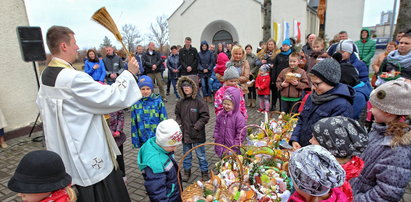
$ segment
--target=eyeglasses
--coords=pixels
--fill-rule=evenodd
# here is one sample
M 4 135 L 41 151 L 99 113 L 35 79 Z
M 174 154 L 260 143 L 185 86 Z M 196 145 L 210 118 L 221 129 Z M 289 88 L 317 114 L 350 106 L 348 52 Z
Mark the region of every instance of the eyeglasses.
M 319 85 L 323 83 L 323 81 L 321 82 L 316 82 L 318 83 L 312 82 L 312 85 L 317 88 L 318 88 Z

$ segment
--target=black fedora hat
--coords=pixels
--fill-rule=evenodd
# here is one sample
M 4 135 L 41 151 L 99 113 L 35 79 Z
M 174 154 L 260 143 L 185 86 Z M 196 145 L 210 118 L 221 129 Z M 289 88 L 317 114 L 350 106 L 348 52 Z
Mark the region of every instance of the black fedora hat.
M 25 155 L 19 164 L 14 174 L 8 183 L 8 188 L 13 191 L 19 193 L 43 193 L 55 191 L 63 188 L 70 185 L 72 179 L 70 175 L 66 173 L 65 168 L 63 162 L 61 158 L 58 154 L 51 151 L 43 150 L 33 151 Z

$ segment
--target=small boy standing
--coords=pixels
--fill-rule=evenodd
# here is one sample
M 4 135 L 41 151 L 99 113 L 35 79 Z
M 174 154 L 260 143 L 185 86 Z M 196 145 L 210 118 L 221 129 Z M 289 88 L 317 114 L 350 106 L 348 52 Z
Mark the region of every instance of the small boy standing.
M 305 71 L 298 67 L 298 63 L 300 56 L 298 53 L 292 53 L 289 57 L 289 67 L 281 71 L 277 79 L 276 84 L 281 96 L 280 100 L 280 104 L 281 112 L 290 113 L 296 113 L 299 107 L 293 107 L 297 102 L 301 100 L 303 90 L 309 87 L 309 82 Z
M 157 94 L 152 93 L 153 91 L 153 84 L 152 79 L 148 76 L 144 75 L 139 78 L 138 84 L 143 97 L 131 107 L 131 130 L 132 144 L 134 148 L 139 148 L 149 139 L 155 136 L 156 128 L 158 124 L 162 121 L 167 119 L 167 114 L 166 109 L 161 97 Z
M 183 134 L 183 153 L 185 153 L 194 147 L 203 143 L 206 141 L 205 125 L 209 122 L 209 111 L 208 106 L 202 99 L 197 96 L 198 92 L 198 86 L 189 76 L 182 76 L 177 83 L 178 92 L 181 98 L 176 104 L 175 113 L 177 123 L 181 126 Z M 208 164 L 204 147 L 200 147 L 195 150 L 200 166 L 203 181 L 207 181 L 209 179 L 208 174 Z M 191 176 L 192 158 L 191 151 L 183 161 L 184 173 L 183 178 L 183 182 L 188 182 Z
M 174 158 L 174 152 L 179 144 L 181 144 L 182 137 L 182 133 L 179 126 L 176 121 L 169 119 L 161 122 L 158 126 L 156 132 L 156 136 L 151 138 L 143 145 L 138 153 L 137 161 L 140 171 L 142 171 L 145 182 L 144 185 L 151 201 L 174 201 L 179 202 L 181 201 L 177 175 L 178 165 Z
M 255 88 L 256 86 L 260 108 L 257 110 L 260 112 L 269 112 L 270 108 L 270 76 L 269 72 L 271 67 L 267 64 L 265 64 L 260 67 L 260 71 L 256 79 Z
M 328 54 L 324 52 L 325 45 L 324 40 L 320 38 L 318 38 L 314 40 L 312 50 L 313 50 L 311 54 L 308 56 L 307 61 L 307 72 L 311 71 L 312 67 L 317 63 L 322 60 L 328 57 Z

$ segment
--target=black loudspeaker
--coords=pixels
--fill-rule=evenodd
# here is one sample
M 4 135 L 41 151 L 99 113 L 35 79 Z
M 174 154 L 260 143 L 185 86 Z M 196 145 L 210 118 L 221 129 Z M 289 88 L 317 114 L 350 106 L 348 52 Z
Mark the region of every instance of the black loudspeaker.
M 18 39 L 19 37 L 20 47 L 21 51 L 24 61 L 28 62 L 33 61 L 42 61 L 46 60 L 46 56 L 45 51 L 42 35 L 41 29 L 42 28 L 38 27 L 19 26 L 18 28 L 17 26 Z

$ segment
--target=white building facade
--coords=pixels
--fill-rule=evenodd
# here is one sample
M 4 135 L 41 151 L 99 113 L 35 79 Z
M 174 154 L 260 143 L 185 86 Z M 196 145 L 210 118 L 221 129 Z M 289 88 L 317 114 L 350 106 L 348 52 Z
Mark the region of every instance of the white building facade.
M 255 48 L 262 39 L 263 35 L 262 27 L 264 14 L 263 11 L 263 0 L 185 0 L 175 12 L 168 18 L 169 28 L 169 39 L 171 45 L 182 45 L 186 36 L 191 37 L 193 46 L 198 48 L 201 41 L 205 40 L 209 43 L 217 43 L 223 41 L 228 42 L 237 41 L 243 45 L 250 44 Z M 285 24 L 288 23 L 288 36 L 296 38 L 297 32 L 296 23 L 300 22 L 300 32 L 301 42 L 305 44 L 305 36 L 309 33 L 319 34 L 319 20 L 316 14 L 316 10 L 308 6 L 309 0 L 272 0 L 271 16 L 272 20 L 272 37 L 277 39 L 277 44 L 280 45 L 285 36 L 286 27 Z M 353 40 L 358 39 L 357 35 L 360 31 L 362 23 L 364 7 L 364 0 L 345 0 L 344 2 L 335 0 L 327 0 L 326 27 L 326 35 L 329 40 L 333 35 L 345 29 Z M 275 23 L 279 26 L 274 30 Z M 343 10 L 340 8 L 348 8 Z

